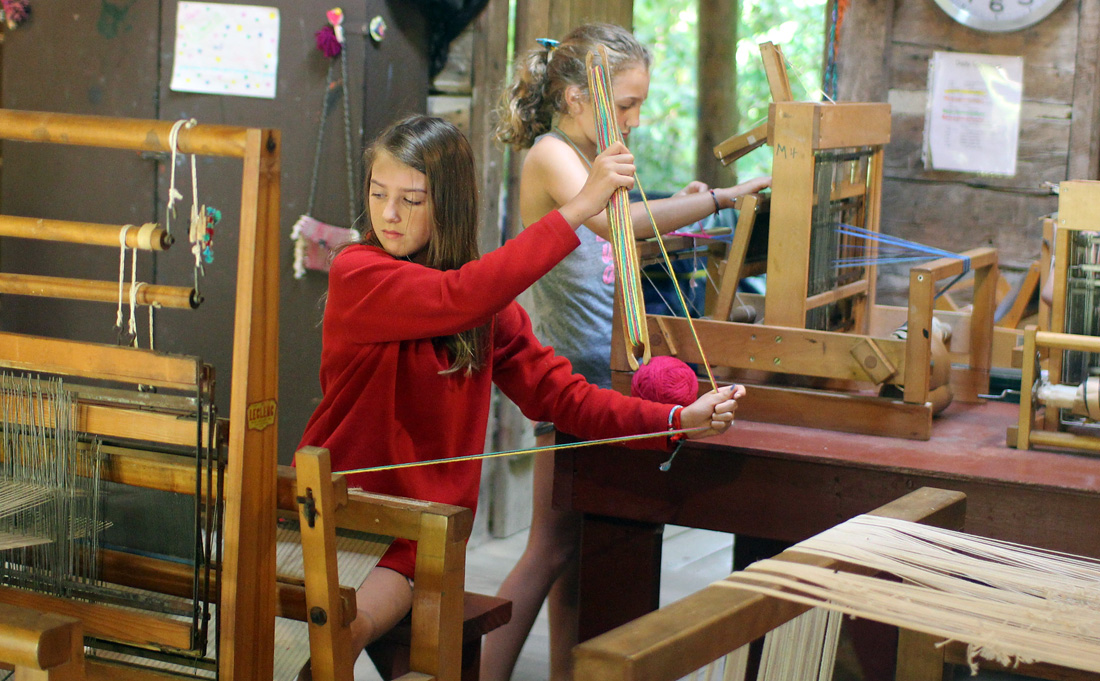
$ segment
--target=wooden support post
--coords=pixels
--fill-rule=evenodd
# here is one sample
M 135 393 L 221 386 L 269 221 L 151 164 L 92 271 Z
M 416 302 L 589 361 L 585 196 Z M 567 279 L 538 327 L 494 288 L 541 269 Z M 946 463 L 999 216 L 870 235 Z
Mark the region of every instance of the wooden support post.
M 275 601 L 275 501 L 277 458 L 279 247 L 278 219 L 279 189 L 279 136 L 277 131 L 249 129 L 244 160 L 230 408 L 231 428 L 225 486 L 226 502 L 225 540 L 221 587 L 220 675 L 224 680 L 241 681 L 271 677 L 273 668 Z
M 307 614 L 312 678 L 325 681 L 352 681 L 354 658 L 351 650 L 350 631 L 341 616 L 342 612 L 336 558 L 336 540 L 335 533 L 338 502 L 333 490 L 330 456 L 327 450 L 309 447 L 298 450 L 295 461 L 298 474 L 297 489 L 301 538 L 303 554 Z
M 1031 431 L 1034 425 L 1034 413 L 1035 401 L 1033 389 L 1037 378 L 1036 367 L 1036 326 L 1030 325 L 1025 329 L 1021 373 L 1021 386 L 1018 423 L 1015 432 L 1015 442 L 1010 439 L 1008 444 L 1022 450 L 1030 448 L 1031 436 Z
M 436 515 L 422 514 L 421 519 L 421 536 L 418 542 L 414 580 L 417 588 L 414 592 L 410 669 L 436 676 L 439 681 L 459 681 L 458 675 L 461 665 L 464 598 L 465 539 L 449 530 L 447 519 Z
M 931 353 L 930 348 L 930 340 L 932 332 L 933 304 L 935 281 L 929 268 L 911 268 L 909 291 L 906 353 L 904 369 L 904 401 L 913 404 L 922 404 L 928 400 Z
M 780 101 L 771 105 L 772 110 L 769 120 L 776 122 L 769 127 L 774 153 L 772 195 L 783 199 L 772 201 L 768 251 L 768 280 L 765 321 L 770 325 L 803 329 L 806 325 L 806 306 L 810 250 L 810 235 L 814 198 L 814 125 L 816 118 L 816 104 Z
M 1000 277 L 995 249 L 979 249 L 972 253 L 984 252 L 991 255 L 992 263 L 974 268 L 974 285 L 969 334 L 968 379 L 965 386 L 956 386 L 955 397 L 962 401 L 973 403 L 982 401 L 979 395 L 987 393 L 989 388 L 989 376 L 992 364 L 992 353 L 994 318 L 997 303 L 996 298 L 996 287 Z
M 698 49 L 697 68 L 698 96 L 695 177 L 711 186 L 727 186 L 730 174 L 722 171 L 722 165 L 711 150 L 728 135 L 728 131 L 739 129 L 740 119 L 737 103 L 737 75 L 735 65 L 739 8 L 739 0 L 700 0 L 698 8 Z

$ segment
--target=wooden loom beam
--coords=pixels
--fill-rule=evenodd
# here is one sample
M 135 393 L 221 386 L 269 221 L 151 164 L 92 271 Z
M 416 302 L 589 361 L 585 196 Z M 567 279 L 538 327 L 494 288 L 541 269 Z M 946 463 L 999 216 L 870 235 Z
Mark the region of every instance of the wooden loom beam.
M 589 640 L 574 649 L 574 680 L 582 681 L 674 681 L 758 638 L 778 626 L 809 610 L 808 606 L 750 592 L 713 585 L 616 629 Z M 871 512 L 875 515 L 925 523 L 949 529 L 961 529 L 965 511 L 965 496 L 960 492 L 923 488 Z M 808 556 L 789 549 L 777 558 L 827 567 L 839 566 L 838 561 Z
M 158 413 L 134 408 L 123 408 L 115 406 L 79 403 L 74 405 L 75 415 L 74 430 L 108 438 L 128 438 L 179 446 L 194 446 L 200 436 L 197 425 L 193 420 L 183 420 L 174 415 Z M 7 396 L 7 401 L 18 406 L 12 411 L 13 422 L 43 426 L 42 419 L 49 412 L 35 412 L 33 398 Z M 201 435 L 203 442 L 208 440 L 210 424 L 203 424 Z M 48 398 L 42 398 L 42 403 L 49 409 L 54 409 L 54 402 Z M 21 414 L 27 418 L 18 418 Z
M 169 137 L 175 121 L 157 121 L 71 114 L 9 110 L 0 110 L 0 138 L 15 141 L 97 147 L 142 152 L 171 152 Z M 202 124 L 191 128 L 181 127 L 177 137 L 178 153 L 244 158 L 249 152 L 249 129 L 235 126 Z
M 0 273 L 0 293 L 40 297 L 61 298 L 90 302 L 117 303 L 119 298 L 119 286 L 117 282 L 74 279 L 70 278 L 8 273 Z M 140 284 L 135 296 L 137 305 L 184 309 L 196 309 L 201 301 L 194 289 L 189 287 Z M 131 283 L 124 283 L 122 289 L 123 305 L 129 305 Z
M 49 613 L 44 613 L 8 605 L 0 605 L 0 639 L 10 641 L 12 653 L 8 663 L 16 667 L 24 667 L 30 670 L 45 671 L 65 664 L 73 659 L 74 641 L 82 646 L 83 640 L 79 621 L 73 618 Z
M 158 615 L 145 612 L 122 609 L 108 605 L 50 596 L 12 587 L 0 587 L 0 604 L 73 617 L 81 621 L 86 635 L 103 637 L 132 642 L 139 645 L 163 646 L 179 649 L 187 649 L 192 643 L 192 629 L 190 621 L 170 620 Z
M 120 238 L 124 235 L 126 248 L 133 249 L 165 251 L 170 247 L 174 240 L 165 229 L 152 223 L 140 226 L 128 225 L 115 225 L 0 215 L 0 237 L 10 237 L 120 248 Z
M 200 384 L 202 372 L 201 364 L 197 358 L 178 355 L 166 355 L 148 350 L 104 344 L 62 340 L 21 334 L 0 332 L 0 367 L 5 368 L 126 383 L 134 385 L 147 385 L 184 391 L 194 391 Z

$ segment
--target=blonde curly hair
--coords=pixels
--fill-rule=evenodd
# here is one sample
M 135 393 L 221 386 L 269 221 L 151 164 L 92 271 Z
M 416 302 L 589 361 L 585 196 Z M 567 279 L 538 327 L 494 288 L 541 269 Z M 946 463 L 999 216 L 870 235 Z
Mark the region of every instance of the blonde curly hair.
M 517 60 L 513 80 L 503 91 L 497 113 L 496 138 L 503 143 L 520 149 L 529 148 L 538 136 L 551 130 L 555 115 L 567 112 L 565 89 L 574 85 L 587 95 L 586 55 L 590 52 L 597 52 L 600 44 L 607 48 L 612 77 L 625 70 L 640 65 L 648 70 L 651 60 L 650 51 L 628 31 L 616 25 L 596 23 L 578 26 L 555 46 L 541 46 L 528 52 Z

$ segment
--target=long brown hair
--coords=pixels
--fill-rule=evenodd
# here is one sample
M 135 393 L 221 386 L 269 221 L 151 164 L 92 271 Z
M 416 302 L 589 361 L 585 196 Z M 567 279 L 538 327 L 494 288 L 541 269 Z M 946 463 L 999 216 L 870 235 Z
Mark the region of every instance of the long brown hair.
M 414 115 L 394 123 L 380 134 L 366 151 L 364 193 L 369 195 L 374 160 L 380 152 L 386 152 L 399 162 L 424 174 L 427 180 L 429 205 L 432 216 L 432 234 L 423 254 L 416 258 L 426 266 L 445 271 L 457 268 L 480 257 L 478 242 L 478 198 L 473 152 L 466 138 L 454 125 L 438 118 L 421 115 Z M 447 346 L 452 358 L 452 365 L 445 373 L 464 371 L 470 373 L 483 367 L 487 350 L 488 324 L 434 340 Z M 380 246 L 371 224 L 370 211 L 365 213 L 364 243 Z
M 566 87 L 577 86 L 583 93 L 588 94 L 586 59 L 589 52 L 597 52 L 600 44 L 607 48 L 612 77 L 629 68 L 640 65 L 648 70 L 651 60 L 650 51 L 624 28 L 610 24 L 595 23 L 582 25 L 573 30 L 555 46 L 543 46 L 530 51 L 517 60 L 512 83 L 503 91 L 497 111 L 498 119 L 495 137 L 501 142 L 521 149 L 530 147 L 538 136 L 551 130 L 555 114 L 567 112 Z

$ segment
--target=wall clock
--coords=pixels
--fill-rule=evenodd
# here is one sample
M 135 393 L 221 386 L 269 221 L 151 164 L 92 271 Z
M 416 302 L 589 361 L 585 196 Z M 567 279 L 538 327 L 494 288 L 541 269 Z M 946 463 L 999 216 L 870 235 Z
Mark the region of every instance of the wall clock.
M 1031 26 L 1048 17 L 1064 0 L 935 0 L 936 4 L 952 18 L 961 24 L 977 30 L 996 32 L 1004 32 L 1018 30 Z

